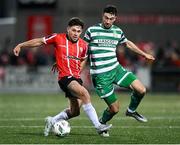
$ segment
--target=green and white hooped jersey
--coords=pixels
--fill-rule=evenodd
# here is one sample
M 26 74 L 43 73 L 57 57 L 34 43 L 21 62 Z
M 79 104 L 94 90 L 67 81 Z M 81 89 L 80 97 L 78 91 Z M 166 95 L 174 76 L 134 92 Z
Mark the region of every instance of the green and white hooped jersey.
M 112 27 L 108 29 L 105 29 L 102 25 L 101 23 L 90 27 L 89 27 L 85 33 L 84 38 L 85 41 L 89 43 L 89 48 L 88 52 L 90 64 L 90 73 L 93 74 L 98 74 L 107 72 L 112 70 L 118 66 L 119 64 L 118 60 L 117 62 L 116 51 L 117 45 L 121 44 L 127 41 L 127 39 L 124 35 L 123 31 L 118 27 L 114 25 L 112 25 Z

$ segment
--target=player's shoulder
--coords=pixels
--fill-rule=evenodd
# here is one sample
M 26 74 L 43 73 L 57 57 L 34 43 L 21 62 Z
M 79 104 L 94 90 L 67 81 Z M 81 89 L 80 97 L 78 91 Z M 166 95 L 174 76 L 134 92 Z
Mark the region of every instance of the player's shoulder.
M 93 25 L 87 28 L 89 29 L 86 30 L 90 31 L 94 29 L 98 29 L 102 27 L 101 26 L 99 22 L 98 24 Z
M 66 33 L 57 33 L 55 34 L 59 37 L 66 37 Z
M 79 46 L 83 48 L 87 48 L 88 47 L 88 43 L 84 40 L 81 38 L 79 38 Z
M 66 39 L 66 33 L 54 33 L 55 39 L 58 41 L 64 39 Z
M 79 38 L 79 44 L 82 45 L 87 45 L 87 42 L 81 38 Z
M 50 34 L 44 37 L 47 39 L 49 39 L 57 36 L 57 33 L 54 33 Z
M 115 25 L 112 25 L 112 29 L 117 31 L 121 31 L 123 30 L 119 27 Z

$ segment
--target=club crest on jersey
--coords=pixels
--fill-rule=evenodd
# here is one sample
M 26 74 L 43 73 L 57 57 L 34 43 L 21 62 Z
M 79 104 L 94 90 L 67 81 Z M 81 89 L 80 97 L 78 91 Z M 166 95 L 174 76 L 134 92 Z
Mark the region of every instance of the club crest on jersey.
M 114 29 L 113 33 L 113 37 L 116 37 L 117 39 L 118 35 Z
M 81 46 L 80 48 L 80 53 L 84 52 L 83 51 L 83 48 Z

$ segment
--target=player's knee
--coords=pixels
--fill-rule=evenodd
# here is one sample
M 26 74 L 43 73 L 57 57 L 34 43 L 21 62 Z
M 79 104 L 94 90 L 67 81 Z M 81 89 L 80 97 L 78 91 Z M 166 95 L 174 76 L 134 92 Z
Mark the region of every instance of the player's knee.
M 79 92 L 79 96 L 83 97 L 87 97 L 87 93 L 88 93 L 86 89 L 82 88 L 81 88 Z
M 119 111 L 119 106 L 117 105 L 112 105 L 110 108 L 110 112 L 113 114 L 117 114 Z
M 119 111 L 119 109 L 115 109 L 114 111 L 113 109 L 113 114 L 117 114 Z
M 86 89 L 82 89 L 80 95 L 81 93 L 81 100 L 84 102 L 82 103 L 86 103 L 90 102 L 90 96 L 87 90 Z
M 141 88 L 139 94 L 140 92 L 141 96 L 144 96 L 146 93 L 146 89 L 147 88 L 143 87 Z
M 111 114 L 115 114 L 114 115 L 118 113 L 120 111 L 117 109 L 111 109 L 110 113 L 111 111 Z
M 135 90 L 135 92 L 137 95 L 138 96 L 142 98 L 143 98 L 146 93 L 146 88 L 145 87 L 141 87 L 137 92 Z

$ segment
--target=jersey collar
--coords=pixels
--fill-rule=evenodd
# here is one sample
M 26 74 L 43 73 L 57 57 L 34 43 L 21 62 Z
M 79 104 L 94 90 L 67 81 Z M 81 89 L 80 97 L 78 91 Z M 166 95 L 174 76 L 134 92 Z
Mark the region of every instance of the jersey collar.
M 70 39 L 69 38 L 68 34 L 66 34 L 66 38 L 71 42 L 73 43 L 77 43 L 79 39 L 77 41 L 73 41 Z

